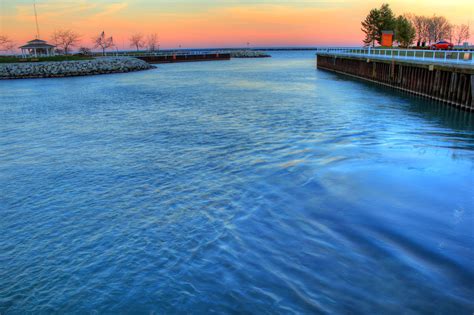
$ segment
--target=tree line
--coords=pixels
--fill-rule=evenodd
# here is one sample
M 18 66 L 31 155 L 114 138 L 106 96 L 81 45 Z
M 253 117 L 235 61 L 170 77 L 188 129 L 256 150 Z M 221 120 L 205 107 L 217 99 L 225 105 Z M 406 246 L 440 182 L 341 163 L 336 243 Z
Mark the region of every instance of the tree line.
M 65 29 L 63 30 L 56 30 L 51 35 L 50 40 L 56 47 L 56 53 L 67 55 L 71 53 L 74 48 L 77 48 L 79 53 L 84 54 L 91 54 L 91 48 L 85 46 L 81 46 L 81 35 L 72 30 Z M 146 36 L 140 33 L 133 33 L 129 39 L 129 46 L 134 48 L 138 51 L 145 49 L 151 52 L 158 51 L 160 46 L 157 34 L 150 34 Z M 117 47 L 112 36 L 107 36 L 105 32 L 103 31 L 91 39 L 92 43 L 92 49 L 100 49 L 104 55 L 109 48 Z M 17 49 L 17 44 L 9 37 L 5 35 L 0 35 L 0 51 L 13 52 Z
M 363 41 L 365 45 L 375 47 L 376 43 L 381 44 L 383 31 L 394 31 L 394 38 L 398 43 L 400 47 L 409 47 L 416 41 L 416 46 L 423 46 L 432 44 L 442 40 L 447 40 L 458 45 L 460 45 L 470 37 L 470 28 L 468 24 L 454 25 L 449 22 L 445 17 L 433 15 L 432 17 L 412 14 L 399 15 L 397 18 L 388 4 L 382 4 L 380 8 L 373 8 L 361 23 L 365 37 Z

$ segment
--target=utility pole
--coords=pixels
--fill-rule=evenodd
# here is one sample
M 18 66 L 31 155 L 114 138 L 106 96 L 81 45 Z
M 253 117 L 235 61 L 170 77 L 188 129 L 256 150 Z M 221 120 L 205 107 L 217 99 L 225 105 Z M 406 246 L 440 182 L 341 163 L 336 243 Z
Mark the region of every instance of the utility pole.
M 39 27 L 37 14 L 36 5 L 36 0 L 34 0 L 34 12 L 35 16 L 36 28 L 37 33 L 36 35 L 36 39 L 40 39 L 40 36 Z

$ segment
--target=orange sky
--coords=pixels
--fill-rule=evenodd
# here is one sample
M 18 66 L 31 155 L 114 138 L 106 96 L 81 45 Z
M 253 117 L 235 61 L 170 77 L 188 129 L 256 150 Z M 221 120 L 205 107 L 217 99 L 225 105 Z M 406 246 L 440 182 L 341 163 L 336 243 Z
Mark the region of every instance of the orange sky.
M 245 46 L 248 41 L 253 46 L 305 46 L 328 45 L 360 45 L 363 35 L 360 29 L 360 22 L 372 7 L 379 7 L 382 1 L 338 0 L 334 1 L 322 0 L 207 0 L 201 1 L 191 0 L 37 0 L 41 39 L 47 40 L 55 29 L 72 29 L 82 35 L 82 45 L 91 46 L 91 37 L 103 30 L 108 34 L 114 36 L 115 42 L 119 49 L 129 49 L 128 38 L 135 32 L 158 34 L 162 48 L 185 47 L 228 47 Z M 441 1 L 437 0 L 397 0 L 389 2 L 395 14 L 412 13 L 430 15 L 435 14 L 446 16 L 453 24 L 474 23 L 474 6 L 470 0 Z M 20 44 L 35 37 L 35 27 L 32 0 L 0 0 L 0 33 L 9 36 Z

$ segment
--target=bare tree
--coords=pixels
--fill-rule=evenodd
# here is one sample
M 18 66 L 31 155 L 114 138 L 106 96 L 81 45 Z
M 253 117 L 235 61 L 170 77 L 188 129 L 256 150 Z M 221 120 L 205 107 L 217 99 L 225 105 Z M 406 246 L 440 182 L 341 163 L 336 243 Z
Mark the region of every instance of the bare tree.
M 0 35 L 0 51 L 8 52 L 12 53 L 14 52 L 16 48 L 16 44 L 12 39 L 5 35 Z
M 159 43 L 157 34 L 150 34 L 147 38 L 147 47 L 149 51 L 154 52 L 155 50 L 159 50 Z
M 4 35 L 0 35 L 0 49 L 2 50 L 6 50 L 7 46 L 14 42 L 8 36 Z
M 430 19 L 425 16 L 419 16 L 411 14 L 408 14 L 406 17 L 411 21 L 415 29 L 416 33 L 416 39 L 418 46 L 422 43 L 426 43 L 428 41 L 429 33 L 429 20 Z
M 428 28 L 428 35 L 429 43 L 435 42 L 435 43 L 439 41 L 448 37 L 449 36 L 450 28 L 451 27 L 448 21 L 445 17 L 441 16 L 434 16 L 430 18 L 429 17 Z
M 446 26 L 444 38 L 445 39 L 452 43 L 454 41 L 455 31 L 455 25 L 448 23 L 448 25 Z
M 80 35 L 71 30 L 56 30 L 52 35 L 52 40 L 60 51 L 61 50 L 67 55 L 70 51 L 71 48 L 77 46 L 80 42 Z
M 469 25 L 463 24 L 460 25 L 456 27 L 455 36 L 455 40 L 457 44 L 457 45 L 461 45 L 462 43 L 470 38 L 470 29 Z
M 4 43 L 5 45 L 6 43 L 11 41 L 11 40 L 8 36 L 4 35 L 0 35 L 0 44 L 3 48 Z
M 107 49 L 114 46 L 113 37 L 106 37 L 105 33 L 103 30 L 98 36 L 93 38 L 94 48 L 99 48 L 99 46 L 102 50 L 104 56 L 105 54 L 106 49 Z
M 136 50 L 139 51 L 139 49 L 145 47 L 145 45 L 144 36 L 140 33 L 136 33 L 132 35 L 129 40 L 130 40 L 130 46 L 132 47 L 136 47 Z
M 78 51 L 80 52 L 78 53 L 85 56 L 89 56 L 92 55 L 91 49 L 87 47 L 83 47 L 85 46 L 81 47 L 80 47 Z
M 17 43 L 16 43 L 13 41 L 10 42 L 5 45 L 5 51 L 12 53 L 16 51 L 14 50 L 17 50 Z

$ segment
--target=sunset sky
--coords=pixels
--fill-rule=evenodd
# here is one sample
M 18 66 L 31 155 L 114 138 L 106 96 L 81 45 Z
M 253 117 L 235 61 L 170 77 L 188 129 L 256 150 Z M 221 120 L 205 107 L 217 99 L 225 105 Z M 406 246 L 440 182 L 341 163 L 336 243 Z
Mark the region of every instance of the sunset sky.
M 37 0 L 41 39 L 48 40 L 52 32 L 57 29 L 71 29 L 81 34 L 83 46 L 91 46 L 91 37 L 103 30 L 108 34 L 113 36 L 119 49 L 129 48 L 128 38 L 134 33 L 139 32 L 144 34 L 157 33 L 162 48 L 185 47 L 238 47 L 250 42 L 251 46 L 304 46 L 327 45 L 360 45 L 363 35 L 360 29 L 360 22 L 372 7 L 379 7 L 383 1 L 361 0 L 209 0 L 200 1 L 195 0 Z M 444 15 L 454 24 L 466 23 L 474 24 L 474 7 L 471 0 L 396 0 L 388 2 L 396 14 L 411 13 L 430 15 Z M 0 34 L 7 35 L 19 43 L 23 43 L 34 38 L 36 33 L 32 0 L 0 0 Z M 474 35 L 469 41 L 474 42 Z

